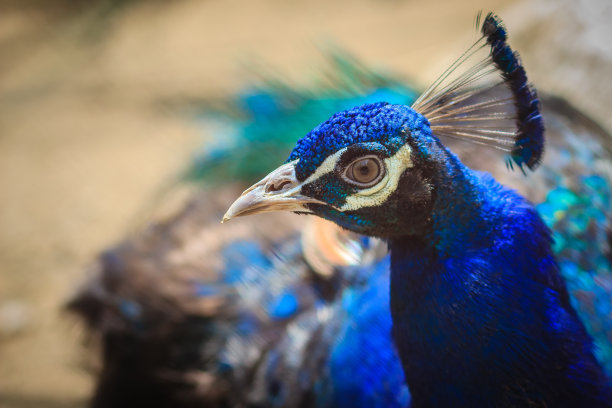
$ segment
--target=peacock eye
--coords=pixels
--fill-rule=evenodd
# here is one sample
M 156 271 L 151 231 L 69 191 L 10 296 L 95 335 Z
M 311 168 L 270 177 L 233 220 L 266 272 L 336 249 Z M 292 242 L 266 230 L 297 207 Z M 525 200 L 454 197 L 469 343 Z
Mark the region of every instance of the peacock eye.
M 347 180 L 348 181 L 361 187 L 370 187 L 376 184 L 384 176 L 384 167 L 379 158 L 373 155 L 371 156 L 365 156 L 351 162 L 346 168 L 344 175 Z

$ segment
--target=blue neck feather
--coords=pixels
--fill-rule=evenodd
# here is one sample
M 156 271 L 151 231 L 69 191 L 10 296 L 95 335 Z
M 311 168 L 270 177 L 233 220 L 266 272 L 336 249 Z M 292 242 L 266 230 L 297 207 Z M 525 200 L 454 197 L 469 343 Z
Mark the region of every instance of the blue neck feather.
M 420 236 L 410 236 L 391 240 L 391 284 L 390 299 L 394 338 L 404 369 L 415 407 L 424 406 L 525 406 L 529 400 L 540 406 L 612 406 L 612 394 L 602 371 L 592 354 L 592 342 L 569 302 L 568 294 L 552 254 L 550 233 L 531 205 L 519 195 L 495 182 L 491 176 L 468 169 L 450 152 L 438 145 L 441 150 L 432 154 L 443 156 L 444 167 L 439 170 L 430 231 Z

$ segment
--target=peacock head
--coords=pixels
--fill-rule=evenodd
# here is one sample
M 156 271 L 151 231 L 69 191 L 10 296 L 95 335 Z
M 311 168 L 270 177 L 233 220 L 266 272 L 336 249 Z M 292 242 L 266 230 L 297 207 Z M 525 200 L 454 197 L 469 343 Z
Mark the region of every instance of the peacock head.
M 332 221 L 345 228 L 362 234 L 384 238 L 419 233 L 431 220 L 432 197 L 435 192 L 433 180 L 445 151 L 437 138 L 433 137 L 427 119 L 408 106 L 376 103 L 361 106 L 338 113 L 315 128 L 297 143 L 286 162 L 243 193 L 228 210 L 222 221 L 239 216 L 282 210 L 316 215 Z

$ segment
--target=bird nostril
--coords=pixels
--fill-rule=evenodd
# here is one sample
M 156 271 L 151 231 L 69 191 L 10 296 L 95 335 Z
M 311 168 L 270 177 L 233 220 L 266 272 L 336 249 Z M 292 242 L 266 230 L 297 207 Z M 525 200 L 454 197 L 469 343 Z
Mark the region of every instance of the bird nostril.
M 268 193 L 273 192 L 277 192 L 283 190 L 284 187 L 291 184 L 291 180 L 278 180 L 280 181 L 273 182 L 266 185 L 265 192 Z

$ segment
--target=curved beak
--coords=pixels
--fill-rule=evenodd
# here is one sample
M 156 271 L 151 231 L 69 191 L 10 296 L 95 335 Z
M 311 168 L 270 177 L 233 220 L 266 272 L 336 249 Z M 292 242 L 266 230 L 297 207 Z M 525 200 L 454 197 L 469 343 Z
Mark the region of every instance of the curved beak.
M 266 212 L 279 211 L 310 211 L 303 205 L 311 203 L 326 204 L 319 200 L 301 195 L 301 183 L 296 179 L 295 172 L 295 167 L 296 161 L 282 165 L 261 180 L 243 192 L 239 198 L 232 204 L 223 217 L 222 223 L 236 217 Z

